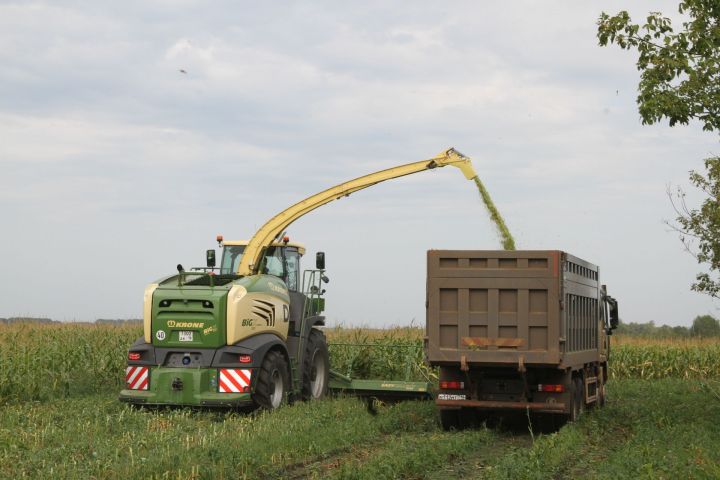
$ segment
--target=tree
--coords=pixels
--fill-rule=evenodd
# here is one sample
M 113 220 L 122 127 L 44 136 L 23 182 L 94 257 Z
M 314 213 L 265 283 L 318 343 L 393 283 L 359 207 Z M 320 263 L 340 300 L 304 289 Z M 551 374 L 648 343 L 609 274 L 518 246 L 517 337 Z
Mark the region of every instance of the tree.
M 644 25 L 634 24 L 625 10 L 612 17 L 603 12 L 599 18 L 597 36 L 601 46 L 615 44 L 626 50 L 636 49 L 638 53 L 637 67 L 640 73 L 637 102 L 640 115 L 644 124 L 652 124 L 666 118 L 671 126 L 688 123 L 693 119 L 700 120 L 704 130 L 720 132 L 720 3 L 716 0 L 684 0 L 679 3 L 678 11 L 688 19 L 677 33 L 673 28 L 671 20 L 658 12 L 649 13 Z M 680 188 L 671 199 L 678 215 L 676 229 L 687 249 L 702 264 L 706 264 L 710 271 L 698 274 L 691 289 L 716 297 L 720 296 L 720 196 L 720 157 L 712 157 L 705 160 L 706 176 L 695 171 L 690 172 L 690 181 L 707 195 L 700 208 L 692 209 L 685 204 L 685 194 Z
M 693 336 L 710 337 L 720 335 L 720 321 L 709 315 L 697 316 L 693 321 L 691 329 L 691 333 Z
M 681 31 L 675 33 L 670 19 L 657 12 L 649 13 L 645 25 L 634 24 L 626 10 L 612 16 L 603 12 L 598 21 L 598 39 L 601 46 L 615 44 L 626 50 L 637 49 L 638 53 L 637 67 L 640 72 L 639 93 L 637 99 L 640 114 L 644 124 L 653 124 L 667 117 L 670 125 L 688 124 L 691 119 L 701 120 L 704 130 L 720 130 L 720 3 L 716 0 L 685 0 L 680 2 L 678 10 L 689 17 L 689 21 L 683 22 Z
M 708 175 L 704 176 L 694 171 L 690 175 L 690 181 L 707 195 L 700 208 L 694 209 L 689 208 L 685 201 L 685 194 L 679 187 L 674 195 L 669 192 L 672 204 L 678 216 L 676 217 L 677 225 L 669 225 L 680 233 L 680 238 L 687 250 L 697 259 L 698 263 L 707 265 L 709 272 L 701 272 L 696 275 L 696 281 L 691 288 L 696 291 L 707 294 L 715 298 L 720 297 L 720 245 L 720 157 L 715 157 L 704 160 Z

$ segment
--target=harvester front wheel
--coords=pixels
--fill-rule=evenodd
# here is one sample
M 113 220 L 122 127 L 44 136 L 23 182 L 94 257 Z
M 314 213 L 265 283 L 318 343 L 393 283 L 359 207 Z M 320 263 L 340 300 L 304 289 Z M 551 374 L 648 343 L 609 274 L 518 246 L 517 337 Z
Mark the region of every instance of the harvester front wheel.
M 321 399 L 327 394 L 329 377 L 329 357 L 327 343 L 324 334 L 319 330 L 313 328 L 309 334 L 303 362 L 302 383 L 302 396 L 303 400 L 310 400 Z
M 255 391 L 254 400 L 260 407 L 270 410 L 278 408 L 286 401 L 289 383 L 288 365 L 285 359 L 281 353 L 277 351 L 271 351 L 266 356 L 261 366 Z

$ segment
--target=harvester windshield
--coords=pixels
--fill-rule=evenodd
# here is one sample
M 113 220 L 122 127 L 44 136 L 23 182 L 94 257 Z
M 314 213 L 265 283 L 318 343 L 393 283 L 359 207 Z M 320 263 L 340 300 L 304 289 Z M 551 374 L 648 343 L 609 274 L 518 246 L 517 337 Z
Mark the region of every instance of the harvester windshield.
M 294 291 L 299 291 L 300 269 L 300 258 L 302 254 L 299 247 L 295 245 L 288 245 L 286 246 L 274 246 L 268 247 L 261 263 L 260 273 L 273 275 L 284 280 L 289 290 Z M 233 275 L 236 271 L 245 251 L 246 245 L 224 245 L 221 262 L 220 275 Z
M 232 274 L 236 272 L 243 255 L 245 249 L 245 245 L 232 246 L 224 245 L 221 262 L 220 274 Z

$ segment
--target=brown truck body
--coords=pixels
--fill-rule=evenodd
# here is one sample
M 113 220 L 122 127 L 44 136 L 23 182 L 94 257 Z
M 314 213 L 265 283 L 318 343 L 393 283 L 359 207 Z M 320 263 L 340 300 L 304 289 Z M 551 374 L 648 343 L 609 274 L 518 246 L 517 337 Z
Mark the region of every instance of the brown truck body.
M 561 251 L 429 250 L 427 257 L 427 311 L 425 353 L 430 366 L 440 366 L 440 391 L 437 401 L 439 408 L 447 410 L 471 407 L 490 410 L 528 408 L 538 411 L 560 413 L 573 417 L 585 406 L 603 401 L 609 348 L 608 334 L 611 330 L 608 313 L 617 318 L 617 303 L 607 295 L 599 280 L 599 270 L 597 266 Z

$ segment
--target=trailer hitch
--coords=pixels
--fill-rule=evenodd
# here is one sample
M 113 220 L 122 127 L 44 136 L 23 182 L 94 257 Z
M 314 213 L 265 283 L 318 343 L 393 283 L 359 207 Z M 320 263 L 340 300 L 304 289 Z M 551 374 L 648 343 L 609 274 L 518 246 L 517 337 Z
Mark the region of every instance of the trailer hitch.
M 177 391 L 181 391 L 183 388 L 183 383 L 181 379 L 179 378 L 174 378 L 171 384 L 171 386 L 172 390 Z

